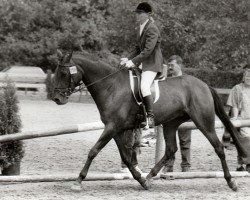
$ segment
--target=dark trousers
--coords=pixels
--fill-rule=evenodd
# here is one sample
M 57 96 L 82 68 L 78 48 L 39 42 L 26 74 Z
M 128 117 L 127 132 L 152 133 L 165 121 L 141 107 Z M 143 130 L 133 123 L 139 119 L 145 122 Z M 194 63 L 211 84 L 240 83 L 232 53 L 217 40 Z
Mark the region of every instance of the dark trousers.
M 142 135 L 141 130 L 139 127 L 138 129 L 130 130 L 125 131 L 123 137 L 123 144 L 124 144 L 126 149 L 127 149 L 126 153 L 131 155 L 131 162 L 133 166 L 136 166 L 138 163 L 137 159 L 137 155 L 140 153 L 140 149 L 141 135 Z M 127 167 L 123 162 L 122 160 L 121 162 L 121 166 L 122 168 Z
M 229 132 L 228 133 L 227 129 L 225 129 L 222 137 L 222 142 L 225 148 L 226 147 L 227 147 L 231 145 L 231 136 Z M 237 155 L 237 163 L 238 165 L 242 165 L 244 164 L 243 159 L 240 155 Z M 237 128 L 238 133 L 239 132 L 241 131 L 240 128 Z
M 189 167 L 191 166 L 190 161 L 190 155 L 191 137 L 191 130 L 178 130 L 179 143 L 180 147 L 181 154 L 182 160 L 181 165 L 182 169 L 184 167 Z M 168 160 L 165 166 L 169 167 L 173 167 L 174 165 L 175 159 L 175 155 L 174 157 Z

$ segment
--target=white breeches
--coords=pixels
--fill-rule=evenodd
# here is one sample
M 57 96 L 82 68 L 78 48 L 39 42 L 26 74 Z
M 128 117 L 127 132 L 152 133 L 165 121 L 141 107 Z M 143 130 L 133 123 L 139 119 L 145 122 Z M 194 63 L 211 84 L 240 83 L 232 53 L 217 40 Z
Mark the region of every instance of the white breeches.
M 142 71 L 141 80 L 141 88 L 142 96 L 145 97 L 149 95 L 151 95 L 151 93 L 150 88 L 157 74 L 157 72 L 149 71 L 144 71 L 143 73 Z

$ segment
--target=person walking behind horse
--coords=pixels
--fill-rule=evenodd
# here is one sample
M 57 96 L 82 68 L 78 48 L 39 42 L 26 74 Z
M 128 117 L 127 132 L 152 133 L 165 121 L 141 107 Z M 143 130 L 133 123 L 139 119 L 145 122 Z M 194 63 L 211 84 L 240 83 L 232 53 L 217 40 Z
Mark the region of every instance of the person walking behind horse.
M 191 136 L 191 130 L 178 130 L 179 143 L 180 147 L 182 161 L 181 164 L 182 172 L 188 172 L 191 166 L 190 161 L 190 156 Z M 167 76 L 169 77 L 182 76 L 182 69 L 184 65 L 181 57 L 177 55 L 173 55 L 168 59 L 168 63 L 167 65 L 168 69 L 168 73 Z M 175 160 L 175 156 L 174 156 L 168 160 L 163 169 L 162 172 L 164 174 L 168 172 L 173 172 L 173 168 Z
M 250 119 L 250 71 L 248 68 L 244 73 L 242 83 L 235 85 L 232 89 L 230 93 L 228 98 L 227 105 L 231 107 L 232 113 L 232 120 L 239 119 Z M 236 171 L 248 171 L 250 174 L 250 129 L 249 127 L 245 127 L 243 128 L 239 128 L 240 132 L 239 138 L 242 144 L 245 148 L 249 154 L 246 159 L 242 160 L 244 159 L 239 155 L 237 157 L 237 167 Z M 243 164 L 246 164 L 246 169 L 244 168 Z
M 161 37 L 160 32 L 154 22 L 153 18 L 151 17 L 152 13 L 152 8 L 150 4 L 146 2 L 141 2 L 137 7 L 135 11 L 136 15 L 136 21 L 140 23 L 140 26 L 138 32 L 138 36 L 137 43 L 133 52 L 128 58 L 121 58 L 121 65 L 124 65 L 128 68 L 138 67 L 142 69 L 141 82 L 141 90 L 147 114 L 148 126 L 153 129 L 154 126 L 153 100 L 152 98 L 150 88 L 153 81 L 158 73 L 162 73 L 163 69 L 163 58 L 160 46 L 161 44 Z
M 126 153 L 127 155 L 130 154 L 131 156 L 131 162 L 132 164 L 138 172 L 142 173 L 141 169 L 138 167 L 138 163 L 137 156 L 140 152 L 140 145 L 141 141 L 142 133 L 140 128 L 136 128 L 138 129 L 128 130 L 124 131 L 122 138 L 124 144 L 126 149 Z M 121 159 L 121 168 L 119 172 L 124 173 L 130 173 L 129 169 L 128 168 Z

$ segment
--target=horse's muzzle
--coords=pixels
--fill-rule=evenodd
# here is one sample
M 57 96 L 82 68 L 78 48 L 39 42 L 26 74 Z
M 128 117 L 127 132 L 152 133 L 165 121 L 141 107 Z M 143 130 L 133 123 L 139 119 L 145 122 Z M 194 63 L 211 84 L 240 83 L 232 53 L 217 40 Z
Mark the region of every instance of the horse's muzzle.
M 68 97 L 66 97 L 59 95 L 55 95 L 52 100 L 58 105 L 63 105 L 67 103 L 68 103 Z
M 53 100 L 56 104 L 61 105 L 62 105 L 62 104 L 59 98 L 54 98 Z

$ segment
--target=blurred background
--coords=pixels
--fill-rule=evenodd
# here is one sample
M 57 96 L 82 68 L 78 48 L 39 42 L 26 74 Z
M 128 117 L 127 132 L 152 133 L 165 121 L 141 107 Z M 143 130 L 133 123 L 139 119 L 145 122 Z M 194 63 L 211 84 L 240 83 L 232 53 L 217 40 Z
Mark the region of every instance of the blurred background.
M 59 0 L 55 1 L 47 0 L 0 0 L 0 70 L 7 70 L 13 66 L 34 66 L 39 67 L 46 73 L 53 73 L 56 67 L 56 49 L 60 49 L 65 51 L 72 50 L 91 55 L 93 59 L 101 59 L 114 66 L 118 65 L 120 57 L 127 54 L 131 49 L 135 40 L 135 17 L 133 11 L 141 0 Z M 249 0 L 207 0 L 203 1 L 193 0 L 161 0 L 153 1 L 147 0 L 153 7 L 154 12 L 153 17 L 161 30 L 162 38 L 162 46 L 164 59 L 168 59 L 172 54 L 178 54 L 183 58 L 187 68 L 184 72 L 196 76 L 212 86 L 218 88 L 231 88 L 240 82 L 243 68 L 250 62 L 249 53 L 250 46 L 249 37 Z

